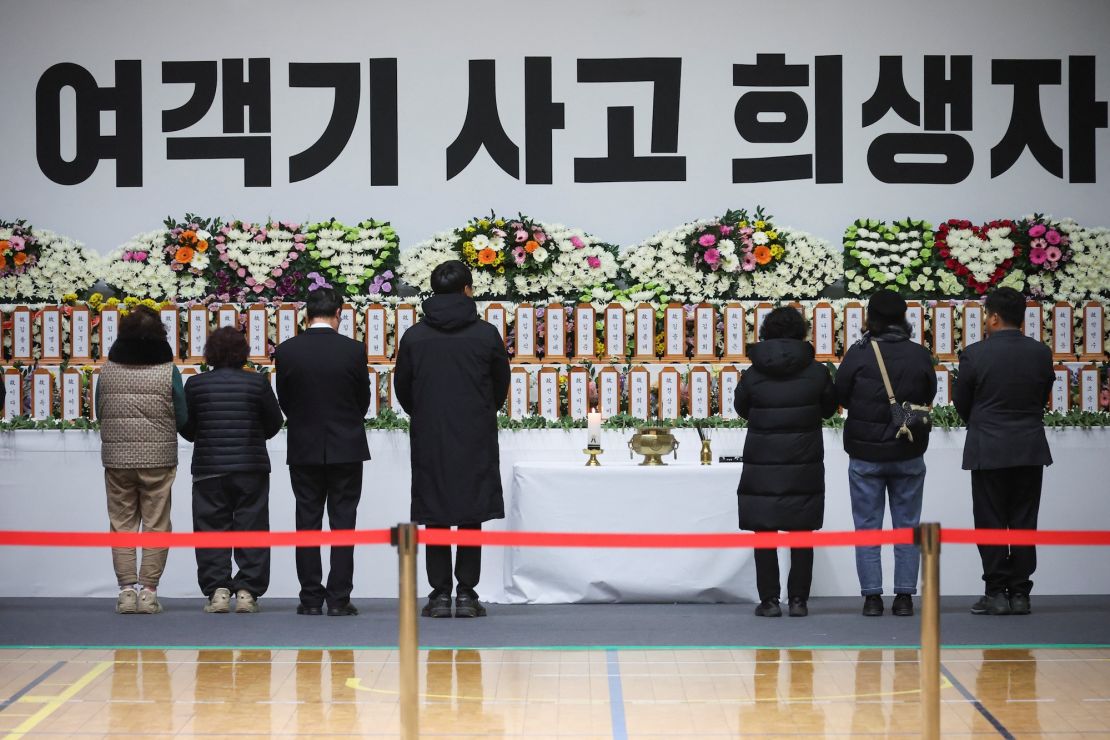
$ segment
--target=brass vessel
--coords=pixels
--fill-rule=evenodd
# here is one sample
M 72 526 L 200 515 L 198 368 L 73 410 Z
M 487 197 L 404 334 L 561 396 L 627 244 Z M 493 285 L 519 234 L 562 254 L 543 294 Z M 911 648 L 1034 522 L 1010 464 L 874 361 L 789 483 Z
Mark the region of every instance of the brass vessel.
M 667 465 L 662 460 L 663 455 L 673 453 L 676 460 L 679 442 L 673 435 L 669 427 L 645 427 L 638 430 L 629 441 L 630 458 L 634 457 L 632 453 L 644 455 L 644 459 L 640 466 L 656 466 Z

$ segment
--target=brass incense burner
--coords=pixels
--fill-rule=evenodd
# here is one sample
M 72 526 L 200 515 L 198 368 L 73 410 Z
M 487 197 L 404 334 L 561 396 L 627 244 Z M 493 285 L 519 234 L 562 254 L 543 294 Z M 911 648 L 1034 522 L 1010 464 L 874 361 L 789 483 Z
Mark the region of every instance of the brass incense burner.
M 656 466 L 667 465 L 662 460 L 663 455 L 673 453 L 676 460 L 679 442 L 673 435 L 670 428 L 649 426 L 639 429 L 628 442 L 631 459 L 634 453 L 643 455 L 644 459 L 640 466 Z

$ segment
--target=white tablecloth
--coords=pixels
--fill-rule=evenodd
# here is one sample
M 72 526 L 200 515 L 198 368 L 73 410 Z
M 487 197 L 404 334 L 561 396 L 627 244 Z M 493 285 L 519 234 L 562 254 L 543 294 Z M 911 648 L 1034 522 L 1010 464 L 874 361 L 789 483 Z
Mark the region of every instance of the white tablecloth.
M 105 531 L 108 527 L 97 433 L 24 431 L 0 434 L 0 529 Z M 1044 529 L 1110 529 L 1110 429 L 1049 431 L 1049 440 L 1056 463 L 1046 470 L 1040 524 Z M 116 591 L 109 553 L 103 550 L 0 547 L 0 596 L 110 596 Z M 402 432 L 368 432 L 373 458 L 364 468 L 364 491 L 357 521 L 360 528 L 387 527 L 409 519 L 409 438 Z M 971 527 L 970 476 L 959 468 L 964 432 L 935 431 L 928 451 L 924 517 L 954 527 Z M 576 469 L 584 465 L 585 430 L 501 432 L 499 439 L 507 515 L 514 511 L 513 475 L 516 464 L 557 463 Z M 1104 549 L 1041 548 L 1035 581 L 1037 594 L 1110 593 L 1110 574 Z M 847 483 L 847 460 L 838 431 L 826 430 L 826 530 L 852 529 Z M 548 510 L 559 522 L 530 517 L 520 525 L 539 530 L 603 531 L 615 521 L 608 496 L 626 497 L 627 491 L 600 491 L 587 508 L 558 507 L 558 498 Z M 355 597 L 396 597 L 397 563 L 392 547 L 369 546 L 356 549 Z M 825 548 L 815 554 L 813 595 L 853 595 L 859 593 L 851 548 Z M 980 568 L 975 547 L 947 545 L 942 554 L 942 593 L 969 594 L 981 592 Z M 294 529 L 293 500 L 285 463 L 286 437 L 284 431 L 271 441 L 271 527 L 276 530 Z M 692 531 L 691 500 L 697 490 L 697 477 L 676 495 L 636 514 L 650 531 Z M 708 475 L 716 482 L 713 496 L 724 505 L 739 478 L 739 465 L 713 465 L 707 474 L 697 467 L 698 441 L 694 430 L 678 430 L 680 461 L 693 476 Z M 169 597 L 198 595 L 193 551 L 172 550 L 160 592 Z M 504 548 L 485 548 L 480 595 L 494 602 L 521 599 L 505 586 L 512 576 L 503 567 Z M 190 444 L 181 443 L 179 473 L 173 492 L 172 520 L 175 531 L 191 530 Z M 273 554 L 270 596 L 294 597 L 298 590 L 291 548 L 276 548 Z M 603 431 L 602 476 L 618 466 L 638 473 L 625 445 L 632 432 Z M 740 454 L 744 430 L 716 430 L 713 440 L 714 454 Z M 754 573 L 743 569 L 731 582 L 712 585 L 723 593 L 754 595 Z M 677 553 L 645 553 L 641 568 L 647 582 L 659 559 Z M 735 515 L 721 511 L 720 531 L 736 531 Z M 884 575 L 890 587 L 891 548 L 885 548 Z M 722 558 L 738 558 L 742 564 L 746 554 L 718 554 Z M 534 599 L 553 601 L 531 587 Z M 505 528 L 506 520 L 490 523 L 489 529 Z M 663 473 L 677 475 L 678 466 Z

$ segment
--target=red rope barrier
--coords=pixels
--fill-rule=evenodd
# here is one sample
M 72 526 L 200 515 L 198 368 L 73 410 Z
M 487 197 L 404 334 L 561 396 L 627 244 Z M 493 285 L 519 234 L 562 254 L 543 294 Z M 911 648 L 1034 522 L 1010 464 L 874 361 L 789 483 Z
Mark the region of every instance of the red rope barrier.
M 587 533 L 492 531 L 425 529 L 419 532 L 418 541 L 426 545 L 484 545 L 507 546 L 640 548 L 740 548 L 819 547 L 859 545 L 913 544 L 913 529 L 836 532 L 783 532 L 686 534 L 682 533 Z
M 1104 530 L 1014 530 L 992 529 L 947 529 L 941 528 L 941 543 L 958 544 L 1004 545 L 1046 545 L 1069 546 L 1090 546 L 1095 545 L 1110 546 L 1110 531 Z
M 160 532 L 68 532 L 0 531 L 0 545 L 21 546 L 77 547 L 216 548 L 285 547 L 317 547 L 323 545 L 390 544 L 390 529 L 375 530 L 352 530 L 273 532 L 269 531 L 164 533 Z

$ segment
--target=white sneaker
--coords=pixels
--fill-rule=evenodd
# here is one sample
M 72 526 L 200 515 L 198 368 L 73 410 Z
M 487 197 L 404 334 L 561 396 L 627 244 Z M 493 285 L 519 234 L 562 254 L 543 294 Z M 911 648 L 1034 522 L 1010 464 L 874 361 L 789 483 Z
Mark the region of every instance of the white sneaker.
M 144 587 L 138 595 L 138 613 L 147 614 L 154 614 L 161 613 L 163 609 L 157 598 L 156 591 Z
M 244 589 L 239 589 L 236 594 L 236 602 L 235 613 L 256 613 L 260 610 L 255 598 L 250 592 Z
M 205 613 L 229 613 L 231 595 L 229 589 L 221 587 L 216 589 L 204 607 Z
M 116 612 L 120 614 L 135 614 L 137 611 L 138 595 L 134 588 L 130 587 L 121 589 L 117 599 Z

